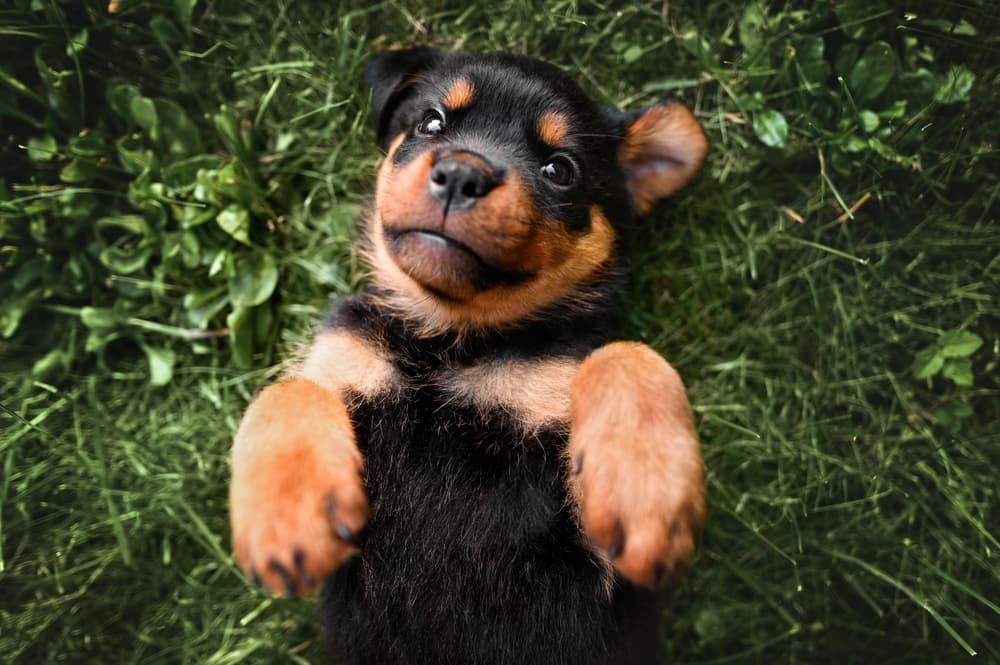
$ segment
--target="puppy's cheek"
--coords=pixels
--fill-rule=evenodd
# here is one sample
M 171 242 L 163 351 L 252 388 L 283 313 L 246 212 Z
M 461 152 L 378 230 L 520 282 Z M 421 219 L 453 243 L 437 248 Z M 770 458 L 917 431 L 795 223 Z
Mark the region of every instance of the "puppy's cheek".
M 431 152 L 425 152 L 402 164 L 396 166 L 388 156 L 379 172 L 375 198 L 375 208 L 384 230 L 391 230 L 433 223 L 435 218 L 432 202 L 428 194 L 428 181 L 432 160 Z
M 537 236 L 530 253 L 530 259 L 537 268 L 537 277 L 521 289 L 523 303 L 541 306 L 556 301 L 584 282 L 596 275 L 611 262 L 615 247 L 615 233 L 608 221 L 595 206 L 591 211 L 591 226 L 583 235 L 572 235 L 563 227 L 555 223 L 548 223 Z

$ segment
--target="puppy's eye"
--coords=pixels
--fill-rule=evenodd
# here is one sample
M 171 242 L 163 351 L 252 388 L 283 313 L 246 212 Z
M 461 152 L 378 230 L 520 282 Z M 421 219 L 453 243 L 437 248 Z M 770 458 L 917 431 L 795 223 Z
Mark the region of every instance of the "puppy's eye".
M 445 126 L 444 118 L 437 110 L 431 110 L 426 112 L 416 129 L 418 134 L 425 136 L 432 136 L 440 134 L 444 130 Z
M 546 162 L 541 168 L 541 175 L 554 184 L 563 187 L 569 186 L 574 181 L 574 170 L 573 166 L 567 159 L 560 157 L 555 157 Z

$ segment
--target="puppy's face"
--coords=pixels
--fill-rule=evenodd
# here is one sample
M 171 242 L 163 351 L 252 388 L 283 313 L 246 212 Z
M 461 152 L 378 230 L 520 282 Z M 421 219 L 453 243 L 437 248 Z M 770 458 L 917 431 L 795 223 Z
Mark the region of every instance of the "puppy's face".
M 586 284 L 596 282 L 616 265 L 618 230 L 694 176 L 707 150 L 704 136 L 688 110 L 676 103 L 656 106 L 641 113 L 619 114 L 601 109 L 557 68 L 528 58 L 505 55 L 476 56 L 417 49 L 385 53 L 369 62 L 365 72 L 372 89 L 377 138 L 388 153 L 379 171 L 373 211 L 368 221 L 367 248 L 375 282 L 389 304 L 431 332 L 495 327 L 529 317 L 564 297 L 586 300 Z

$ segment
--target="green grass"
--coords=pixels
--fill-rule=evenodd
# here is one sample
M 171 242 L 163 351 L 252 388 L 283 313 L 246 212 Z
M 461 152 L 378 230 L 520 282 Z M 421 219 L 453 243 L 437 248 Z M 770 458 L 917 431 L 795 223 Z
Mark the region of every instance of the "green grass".
M 98 4 L 21 3 L 0 13 L 1 97 L 32 72 L 31 49 L 89 28 L 89 43 L 66 64 L 71 112 L 39 129 L 0 102 L 0 138 L 10 158 L 0 174 L 0 323 L 14 309 L 20 246 L 53 247 L 23 230 L 41 217 L 54 229 L 77 223 L 82 238 L 94 237 L 89 218 L 63 209 L 30 210 L 11 200 L 59 191 L 58 169 L 16 147 L 45 132 L 60 148 L 84 127 L 115 129 L 103 95 L 107 77 L 130 81 L 150 97 L 173 98 L 193 117 L 209 152 L 239 164 L 262 198 L 250 205 L 252 250 L 275 259 L 278 286 L 261 310 L 274 316 L 242 368 L 225 337 L 186 341 L 134 323 L 107 329 L 104 346 L 87 352 L 84 341 L 93 331 L 78 315 L 80 306 L 125 307 L 132 317 L 188 332 L 183 294 L 210 282 L 206 266 L 108 276 L 96 271 L 84 290 L 44 296 L 0 347 L 0 651 L 9 663 L 320 663 L 322 656 L 311 601 L 273 599 L 241 578 L 229 553 L 226 501 L 228 445 L 243 407 L 308 333 L 333 294 L 359 289 L 364 271 L 349 252 L 353 216 L 369 194 L 378 155 L 372 142 L 360 69 L 370 51 L 422 42 L 448 48 L 515 50 L 552 60 L 574 73 L 601 102 L 633 108 L 675 94 L 695 109 L 713 145 L 701 179 L 649 219 L 638 235 L 626 333 L 660 349 L 684 375 L 698 417 L 709 481 L 709 517 L 705 545 L 664 621 L 665 640 L 675 663 L 943 663 L 1000 661 L 1000 225 L 999 220 L 1000 21 L 991 3 L 830 4 L 666 3 L 641 7 L 507 0 L 482 6 L 429 1 L 358 8 L 343 2 L 196 3 L 188 34 L 172 4 L 162 10 L 134 2 L 110 20 Z M 123 194 L 135 175 L 108 171 L 94 177 L 100 215 L 136 213 Z M 976 334 L 984 343 L 932 373 L 916 360 L 927 347 L 944 348 L 953 332 Z M 152 386 L 141 345 L 173 351 L 172 375 L 165 386 Z M 233 143 L 212 119 L 224 104 L 245 137 Z M 166 17 L 180 27 L 176 42 L 156 43 L 153 17 Z M 229 237 L 204 232 L 204 246 L 246 251 Z M 15 95 L 26 114 L 43 96 L 29 85 Z M 44 368 L 36 363 L 54 349 L 63 354 Z M 204 327 L 225 328 L 225 310 Z M 875 52 L 883 41 L 895 59 Z

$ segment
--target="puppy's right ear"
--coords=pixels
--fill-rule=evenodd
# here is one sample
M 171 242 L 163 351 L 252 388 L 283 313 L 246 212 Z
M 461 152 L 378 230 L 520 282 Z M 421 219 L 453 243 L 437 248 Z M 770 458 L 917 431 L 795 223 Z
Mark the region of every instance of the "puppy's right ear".
M 683 104 L 675 101 L 664 101 L 649 108 L 617 115 L 625 122 L 624 139 L 619 152 L 619 162 L 626 176 L 626 180 L 636 208 L 640 215 L 648 214 L 658 202 L 690 183 L 701 168 L 708 150 L 708 143 L 703 131 L 694 116 Z
M 377 144 L 386 150 L 391 139 L 399 131 L 393 131 L 392 118 L 395 111 L 409 87 L 419 73 L 433 66 L 441 57 L 441 52 L 427 47 L 420 47 L 411 49 L 390 51 L 371 57 L 365 64 L 364 71 L 366 85 L 372 90 L 372 112 Z

